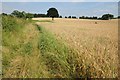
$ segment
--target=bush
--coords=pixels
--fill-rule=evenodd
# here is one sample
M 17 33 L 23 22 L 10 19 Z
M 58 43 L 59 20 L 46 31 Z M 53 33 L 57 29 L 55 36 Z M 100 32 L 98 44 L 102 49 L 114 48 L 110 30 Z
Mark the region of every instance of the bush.
M 64 17 L 67 18 L 67 16 Z
M 35 18 L 40 17 L 49 17 L 45 14 L 34 14 L 34 16 Z
M 29 18 L 30 19 L 34 17 L 34 15 L 30 13 L 26 13 L 26 18 Z
M 15 17 L 9 16 L 3 16 L 2 14 L 2 45 L 5 46 L 9 46 L 13 45 L 13 43 L 17 41 L 14 37 L 17 36 L 15 37 L 19 37 L 21 34 L 23 27 L 24 29 L 25 24 L 29 23 L 28 22 L 27 20 L 21 19 Z M 18 33 L 20 34 L 17 34 Z
M 62 16 L 59 16 L 59 18 L 62 18 Z
M 70 18 L 71 18 L 71 16 L 67 17 Z
M 20 28 L 24 26 L 22 25 L 24 25 L 26 21 L 22 19 L 22 20 L 15 17 L 9 16 L 3 16 L 2 14 L 2 27 L 3 31 L 8 32 L 10 32 L 17 31 L 15 32 L 19 31 Z
M 76 19 L 76 16 L 72 16 L 72 18 Z

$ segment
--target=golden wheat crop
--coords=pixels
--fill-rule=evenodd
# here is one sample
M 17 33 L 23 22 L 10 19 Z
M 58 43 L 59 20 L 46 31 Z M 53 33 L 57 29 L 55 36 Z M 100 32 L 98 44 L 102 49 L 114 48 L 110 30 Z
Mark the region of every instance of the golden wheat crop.
M 58 19 L 60 18 L 56 19 L 51 23 L 52 22 L 37 22 L 37 24 L 44 26 L 46 29 L 50 31 L 54 34 L 55 34 L 58 40 L 62 40 L 71 48 L 76 51 L 76 53 L 78 56 L 78 64 L 83 64 L 83 74 L 87 67 L 87 70 L 92 73 L 91 74 L 92 77 L 102 77 L 113 78 L 119 76 L 117 75 L 118 71 L 117 69 L 118 67 L 118 30 L 118 21 L 116 20 L 91 20 L 73 19 Z M 38 18 L 34 20 L 41 20 Z M 91 68 L 89 69 L 88 70 L 88 65 Z M 97 21 L 97 25 L 96 23 Z

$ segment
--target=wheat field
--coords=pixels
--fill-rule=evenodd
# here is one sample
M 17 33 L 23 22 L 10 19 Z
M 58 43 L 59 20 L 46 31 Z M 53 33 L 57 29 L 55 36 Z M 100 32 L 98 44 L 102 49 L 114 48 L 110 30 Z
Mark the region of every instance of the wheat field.
M 56 18 L 54 21 L 50 22 L 37 22 L 37 24 L 42 26 L 46 28 L 49 31 L 56 36 L 57 40 L 64 41 L 66 45 L 67 45 L 72 49 L 74 50 L 78 57 L 77 56 L 78 62 L 78 66 L 79 68 L 82 62 L 83 73 L 81 74 L 84 74 L 86 69 L 87 68 L 91 73 L 91 75 L 95 75 L 98 77 L 106 77 L 110 78 L 117 77 L 118 72 L 117 67 L 118 69 L 118 20 L 99 20 L 75 19 L 64 19 Z M 32 20 L 50 20 L 52 19 L 46 18 L 35 18 Z M 78 69 L 78 73 L 80 71 L 82 71 Z M 90 66 L 90 69 L 88 69 L 89 68 Z
M 118 21 L 117 19 L 113 20 L 92 20 L 75 19 L 55 18 L 53 22 L 50 18 L 33 18 L 33 20 L 26 20 L 8 16 L 3 16 L 4 20 L 3 18 L 2 25 L 3 25 L 2 36 L 2 77 L 5 78 L 87 78 L 117 78 L 118 76 L 118 25 Z

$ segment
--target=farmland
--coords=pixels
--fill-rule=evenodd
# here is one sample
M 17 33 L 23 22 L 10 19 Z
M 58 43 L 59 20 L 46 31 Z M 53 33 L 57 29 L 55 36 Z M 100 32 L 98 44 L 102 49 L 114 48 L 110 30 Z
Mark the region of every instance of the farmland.
M 84 67 L 83 72 L 89 67 L 90 68 L 95 68 L 90 71 L 93 71 L 89 74 L 92 76 L 95 76 L 95 73 L 98 74 L 99 78 L 100 76 L 105 77 L 113 77 L 117 76 L 117 61 L 118 55 L 117 57 L 118 45 L 118 28 L 117 24 L 118 24 L 117 20 L 108 20 L 110 21 L 103 20 L 105 21 L 97 20 L 99 21 L 93 20 L 88 20 L 70 19 L 57 19 L 51 23 L 40 23 L 38 22 L 37 24 L 44 26 L 47 30 L 54 34 L 58 40 L 60 40 L 64 41 L 67 45 L 68 46 L 75 51 L 75 55 L 76 53 L 78 57 L 78 64 L 79 68 L 82 67 Z M 81 70 L 79 70 L 78 74 L 81 74 Z M 83 64 L 83 66 L 79 66 L 82 64 Z M 97 22 L 97 24 L 94 23 Z
M 3 41 L 2 45 L 3 53 L 2 51 L 3 59 L 3 77 L 5 78 L 9 77 L 16 78 L 74 78 L 78 77 L 83 78 L 116 78 L 118 73 L 117 67 L 118 65 L 118 54 L 117 56 L 118 48 L 118 31 L 117 20 L 95 20 L 71 19 L 57 18 L 53 21 L 49 18 L 33 18 L 33 20 L 25 20 L 16 18 L 8 17 L 6 16 L 3 22 L 2 23 L 4 27 L 2 34 Z M 15 27 L 9 27 L 7 27 L 11 25 Z

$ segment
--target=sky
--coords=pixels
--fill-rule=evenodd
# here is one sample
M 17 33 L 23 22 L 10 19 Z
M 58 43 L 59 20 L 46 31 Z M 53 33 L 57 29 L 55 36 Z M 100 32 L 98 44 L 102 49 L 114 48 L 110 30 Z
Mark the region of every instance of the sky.
M 118 2 L 120 0 L 0 0 L 0 1 L 5 2 Z
M 72 1 L 72 0 L 71 1 L 72 2 L 27 2 L 28 1 L 24 2 L 7 2 L 7 0 L 4 0 L 4 2 L 2 2 L 2 12 L 9 13 L 10 13 L 14 10 L 24 11 L 26 12 L 35 13 L 46 14 L 48 9 L 52 7 L 56 8 L 61 16 L 78 16 L 76 17 L 85 16 L 95 16 L 100 17 L 104 14 L 105 14 L 109 13 L 114 15 L 117 16 L 118 14 L 118 2 L 113 2 L 116 0 L 112 1 L 114 0 L 109 0 L 112 2 L 77 2 L 78 1 L 74 2 L 76 0 L 73 0 L 73 2 Z M 10 0 L 13 1 L 15 0 Z M 80 0 L 82 1 L 84 0 Z

